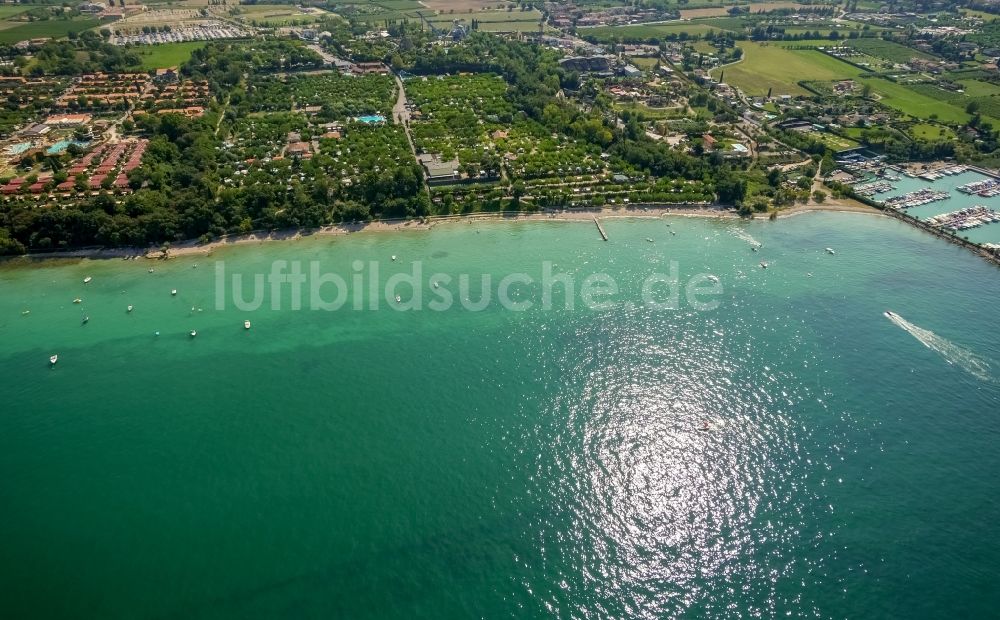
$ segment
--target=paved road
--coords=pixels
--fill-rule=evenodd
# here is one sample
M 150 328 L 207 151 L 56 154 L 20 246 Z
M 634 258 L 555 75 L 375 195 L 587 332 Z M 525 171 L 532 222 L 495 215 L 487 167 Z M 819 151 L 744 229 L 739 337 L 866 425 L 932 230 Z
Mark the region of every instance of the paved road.
M 394 74 L 394 78 L 398 89 L 398 93 L 397 100 L 392 112 L 393 120 L 394 124 L 402 124 L 406 137 L 415 161 L 419 162 L 409 126 L 410 114 L 406 107 L 407 101 L 404 85 L 399 76 Z M 429 197 L 429 188 L 425 178 L 424 183 L 424 188 Z

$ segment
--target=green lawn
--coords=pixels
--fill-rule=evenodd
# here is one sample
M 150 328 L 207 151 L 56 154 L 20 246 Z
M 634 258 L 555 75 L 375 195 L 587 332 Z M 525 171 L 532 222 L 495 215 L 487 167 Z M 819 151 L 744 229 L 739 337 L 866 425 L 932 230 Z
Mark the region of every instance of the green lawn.
M 0 43 L 11 44 L 24 40 L 43 37 L 60 38 L 66 36 L 70 31 L 79 33 L 99 25 L 101 21 L 94 19 L 84 19 L 80 20 L 52 20 L 29 22 L 4 30 L 0 30 Z
M 801 80 L 828 81 L 855 78 L 863 73 L 859 69 L 815 50 L 795 50 L 771 45 L 741 41 L 740 46 L 744 51 L 744 59 L 738 63 L 713 70 L 712 77 L 718 77 L 724 70 L 724 82 L 739 88 L 749 95 L 765 95 L 772 88 L 772 95 L 806 95 L 811 94 L 796 83 Z
M 176 67 L 190 59 L 192 52 L 205 46 L 207 42 L 203 41 L 195 41 L 191 42 L 181 42 L 142 46 L 138 46 L 132 49 L 140 56 L 141 62 L 139 69 L 144 70 L 172 67 Z

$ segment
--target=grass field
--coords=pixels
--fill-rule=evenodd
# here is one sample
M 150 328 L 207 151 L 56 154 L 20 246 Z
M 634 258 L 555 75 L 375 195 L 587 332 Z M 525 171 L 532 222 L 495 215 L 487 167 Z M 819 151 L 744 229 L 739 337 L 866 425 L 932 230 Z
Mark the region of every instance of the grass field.
M 964 123 L 969 119 L 969 115 L 961 108 L 950 104 L 943 100 L 919 93 L 908 87 L 884 79 L 874 78 L 866 78 L 861 81 L 871 85 L 874 91 L 879 94 L 881 102 L 903 113 L 919 119 L 929 119 L 933 113 L 939 121 L 956 122 Z
M 811 93 L 798 85 L 799 81 L 807 79 L 813 81 L 831 81 L 858 77 L 862 72 L 856 68 L 815 50 L 794 50 L 766 44 L 740 42 L 740 46 L 744 51 L 744 59 L 738 63 L 711 71 L 714 78 L 724 71 L 724 82 L 739 88 L 748 95 L 764 95 L 772 88 L 772 95 L 806 95 Z
M 134 51 L 139 55 L 141 60 L 140 69 L 147 70 L 178 66 L 189 59 L 193 51 L 205 46 L 207 42 L 203 41 L 168 43 L 155 45 L 134 47 Z
M 684 33 L 691 35 L 702 35 L 710 31 L 719 32 L 721 29 L 700 23 L 684 23 L 658 24 L 625 26 L 607 26 L 578 28 L 578 35 L 585 38 L 592 37 L 599 41 L 622 40 L 638 40 L 663 39 L 671 35 L 677 35 Z
M 4 5 L 0 7 L 0 19 L 6 19 L 24 12 L 30 9 L 37 8 L 38 4 L 34 6 L 30 5 Z
M 835 151 L 841 151 L 851 149 L 860 146 L 860 143 L 850 139 L 841 136 L 823 132 L 816 135 L 820 140 Z
M 991 97 L 1000 95 L 1000 86 L 995 85 L 990 83 L 977 80 L 959 80 L 959 83 L 963 85 L 965 94 L 970 97 Z
M 45 37 L 58 38 L 64 37 L 70 32 L 81 32 L 98 26 L 101 21 L 94 19 L 85 19 L 81 20 L 50 20 L 34 22 L 27 22 L 22 25 L 0 31 L 0 43 L 7 44 L 12 44 L 22 40 Z
M 927 140 L 954 140 L 956 135 L 947 127 L 926 123 L 919 123 L 912 126 L 908 129 L 908 133 L 915 138 Z

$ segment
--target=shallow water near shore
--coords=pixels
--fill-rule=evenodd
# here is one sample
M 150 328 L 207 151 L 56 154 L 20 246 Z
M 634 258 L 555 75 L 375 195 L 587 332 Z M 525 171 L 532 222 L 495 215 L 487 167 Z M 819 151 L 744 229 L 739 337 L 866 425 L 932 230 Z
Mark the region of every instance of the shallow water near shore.
M 1000 570 L 1000 507 L 995 496 L 1000 402 L 1000 270 L 965 250 L 889 218 L 840 213 L 809 213 L 772 223 L 697 218 L 605 219 L 606 243 L 591 222 L 473 222 L 395 234 L 359 234 L 242 246 L 169 261 L 82 261 L 0 266 L 0 379 L 5 401 L 0 418 L 0 550 L 0 610 L 4 617 L 199 618 L 343 617 L 352 618 L 746 617 L 988 617 L 1000 603 L 993 581 Z M 217 308 L 218 262 L 228 276 L 270 274 L 275 261 L 313 262 L 351 282 L 355 261 L 378 263 L 382 280 L 422 265 L 425 301 L 433 297 L 432 274 L 472 275 L 471 300 L 480 298 L 479 277 L 524 272 L 537 282 L 513 287 L 515 300 L 536 302 L 520 313 L 492 304 L 476 313 L 457 303 L 445 311 L 398 312 L 382 297 L 377 310 L 354 310 L 352 295 L 338 311 L 292 310 L 289 288 L 254 311 L 239 310 L 229 294 Z M 652 310 L 641 303 L 642 282 L 653 272 L 668 273 L 674 260 L 682 284 L 703 273 L 717 276 L 722 290 L 715 310 Z M 597 272 L 609 274 L 621 289 L 611 309 L 566 308 L 560 292 L 553 310 L 542 310 L 539 280 L 545 260 L 578 280 Z M 973 373 L 885 317 L 886 309 L 982 362 Z

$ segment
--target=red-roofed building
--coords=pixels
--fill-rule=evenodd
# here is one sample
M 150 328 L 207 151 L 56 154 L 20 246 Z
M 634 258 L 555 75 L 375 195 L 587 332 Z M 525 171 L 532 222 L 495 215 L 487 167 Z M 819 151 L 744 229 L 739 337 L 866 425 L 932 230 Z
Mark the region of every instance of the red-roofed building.
M 89 181 L 89 185 L 91 189 L 100 189 L 102 184 L 107 175 L 99 174 L 91 177 Z

